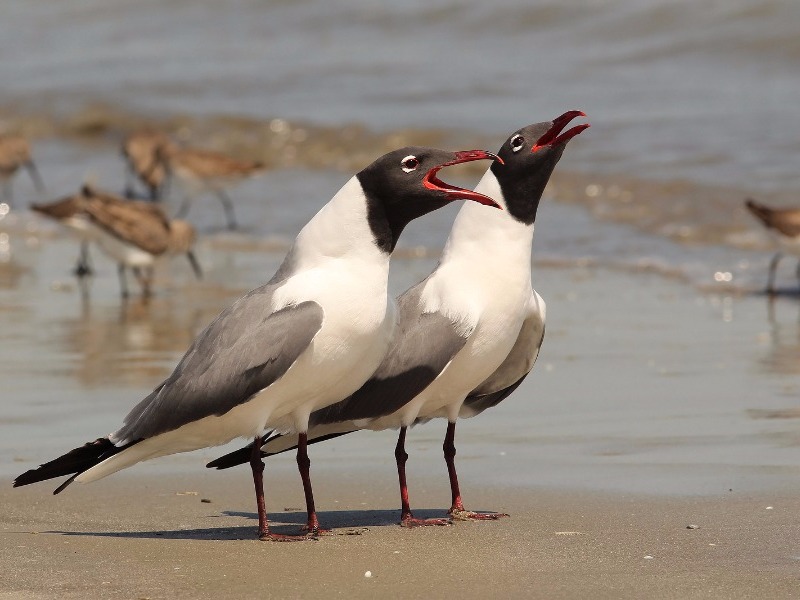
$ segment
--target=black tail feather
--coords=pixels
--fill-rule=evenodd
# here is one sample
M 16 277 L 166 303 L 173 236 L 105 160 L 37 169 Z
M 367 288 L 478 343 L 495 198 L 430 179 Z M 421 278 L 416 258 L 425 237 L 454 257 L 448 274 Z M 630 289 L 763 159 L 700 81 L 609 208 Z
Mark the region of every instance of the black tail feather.
M 79 474 L 83 472 L 136 443 L 136 441 L 121 447 L 117 447 L 107 438 L 100 438 L 73 450 L 60 457 L 41 465 L 18 476 L 13 483 L 13 487 L 18 487 L 67 475 L 72 475 L 69 479 L 57 488 L 53 493 L 57 494 L 67 487 Z
M 252 450 L 252 444 L 245 447 L 227 454 L 212 461 L 205 466 L 208 468 L 215 468 L 219 470 L 227 469 L 242 464 L 249 463 Z M 266 453 L 261 452 L 262 457 L 266 456 Z
M 247 446 L 218 458 L 208 463 L 206 467 L 221 470 L 248 463 L 252 452 L 252 443 Z M 329 434 L 308 440 L 309 445 L 321 442 L 344 435 L 353 431 L 348 431 Z M 269 441 L 284 436 L 271 432 L 262 437 L 260 442 L 261 447 Z M 297 444 L 279 451 L 270 453 L 261 451 L 261 458 L 266 457 L 297 449 Z

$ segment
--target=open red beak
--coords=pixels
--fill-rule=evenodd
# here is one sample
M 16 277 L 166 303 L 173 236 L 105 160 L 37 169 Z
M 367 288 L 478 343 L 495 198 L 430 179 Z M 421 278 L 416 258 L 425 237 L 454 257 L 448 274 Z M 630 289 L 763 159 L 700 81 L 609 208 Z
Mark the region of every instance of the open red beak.
M 485 159 L 489 159 L 497 161 L 503 164 L 502 158 L 492 153 L 481 150 L 455 151 L 455 159 L 437 166 L 429 170 L 423 179 L 424 186 L 429 189 L 443 191 L 450 200 L 462 199 L 475 201 L 485 205 L 492 206 L 502 210 L 502 208 L 491 198 L 477 192 L 457 187 L 442 181 L 437 176 L 438 171 L 445 167 L 468 162 Z
M 585 112 L 575 110 L 564 113 L 553 121 L 550 129 L 542 136 L 537 141 L 532 148 L 532 153 L 546 146 L 553 146 L 568 141 L 579 134 L 591 126 L 588 124 L 582 124 L 574 127 L 563 133 L 561 133 L 566 126 L 576 117 L 586 117 Z

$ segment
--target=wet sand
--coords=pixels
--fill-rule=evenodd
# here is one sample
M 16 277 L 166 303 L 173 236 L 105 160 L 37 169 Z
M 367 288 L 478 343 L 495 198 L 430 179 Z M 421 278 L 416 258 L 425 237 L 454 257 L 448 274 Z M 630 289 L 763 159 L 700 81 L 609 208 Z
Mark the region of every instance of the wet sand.
M 91 487 L 76 485 L 57 498 L 36 489 L 11 490 L 6 480 L 0 486 L 0 501 L 5 508 L 0 519 L 0 598 L 304 598 L 308 597 L 505 598 L 784 598 L 795 597 L 798 587 L 800 494 L 726 494 L 721 496 L 676 498 L 561 490 L 479 488 L 464 490 L 471 507 L 509 512 L 513 516 L 499 521 L 407 530 L 397 526 L 396 489 L 389 472 L 377 476 L 316 474 L 323 509 L 319 516 L 334 532 L 316 542 L 284 543 L 260 542 L 254 539 L 256 523 L 248 471 L 164 477 L 124 475 Z M 287 472 L 268 477 L 270 517 L 279 533 L 295 532 L 306 516 L 297 505 L 299 483 L 295 475 Z M 423 476 L 412 481 L 417 517 L 440 516 L 446 508 L 447 492 L 444 481 Z

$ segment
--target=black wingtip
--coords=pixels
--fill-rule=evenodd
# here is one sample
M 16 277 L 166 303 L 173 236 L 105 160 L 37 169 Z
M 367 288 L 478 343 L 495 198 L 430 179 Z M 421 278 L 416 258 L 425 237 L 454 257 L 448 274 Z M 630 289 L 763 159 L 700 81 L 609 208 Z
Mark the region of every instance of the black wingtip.
M 249 462 L 252 449 L 252 443 L 250 445 L 220 457 L 208 463 L 205 467 L 220 470 L 226 469 Z M 262 451 L 261 456 L 266 456 Z
M 75 480 L 79 473 L 76 473 L 60 485 L 53 491 L 53 495 L 57 495 L 61 492 Z
M 223 470 L 249 462 L 252 451 L 252 443 L 245 447 L 225 455 L 210 462 L 205 466 L 208 468 L 215 468 L 218 470 Z M 314 438 L 308 441 L 308 445 L 326 441 L 350 433 L 356 430 L 338 432 L 332 433 Z M 259 452 L 262 458 L 268 457 L 297 449 L 297 444 L 291 446 L 275 452 Z M 275 432 L 271 432 L 262 437 L 260 444 L 262 447 L 270 441 L 284 436 Z
M 81 473 L 136 443 L 135 442 L 119 447 L 115 446 L 108 438 L 101 438 L 74 449 L 53 460 L 43 464 L 20 475 L 13 481 L 13 487 L 19 487 L 67 475 L 72 476 L 63 483 L 55 490 L 54 494 L 60 493 Z

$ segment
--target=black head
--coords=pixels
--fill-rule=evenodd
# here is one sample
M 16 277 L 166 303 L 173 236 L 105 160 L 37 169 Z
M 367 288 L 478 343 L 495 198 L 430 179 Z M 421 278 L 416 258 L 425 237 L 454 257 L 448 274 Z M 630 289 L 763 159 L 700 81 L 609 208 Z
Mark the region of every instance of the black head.
M 386 252 L 392 252 L 404 227 L 412 220 L 444 206 L 457 199 L 465 199 L 500 208 L 495 201 L 485 195 L 448 184 L 437 178 L 438 171 L 447 166 L 484 159 L 499 160 L 494 154 L 480 150 L 454 152 L 424 147 L 406 147 L 386 154 L 358 173 L 357 177 L 367 198 L 368 220 L 378 246 Z
M 495 162 L 490 168 L 500 184 L 508 212 L 517 220 L 527 224 L 533 224 L 543 191 L 568 141 L 590 126 L 587 124 L 578 125 L 562 133 L 567 124 L 577 117 L 586 115 L 581 111 L 570 111 L 550 122 L 536 123 L 518 130 L 507 139 L 498 153 L 503 162 Z

